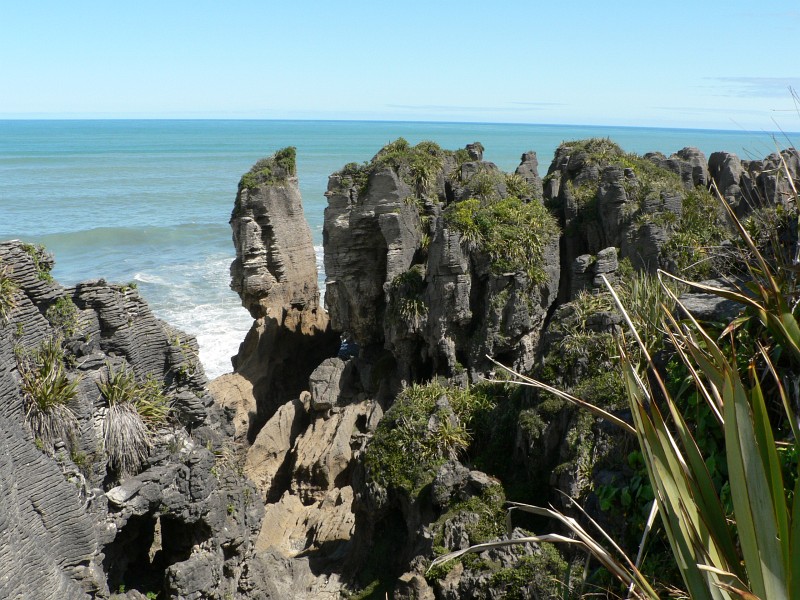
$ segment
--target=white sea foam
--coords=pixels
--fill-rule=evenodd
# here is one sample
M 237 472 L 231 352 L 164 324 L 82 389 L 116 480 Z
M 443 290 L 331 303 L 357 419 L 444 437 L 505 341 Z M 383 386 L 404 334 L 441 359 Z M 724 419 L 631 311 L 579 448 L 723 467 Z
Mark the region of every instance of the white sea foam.
M 314 247 L 318 277 L 318 284 L 320 292 L 320 305 L 324 307 L 325 287 L 324 255 L 323 246 L 321 245 L 315 245 Z
M 163 278 L 150 274 L 138 272 L 133 275 L 133 280 L 138 283 L 155 284 L 162 285 L 166 285 L 167 283 Z
M 135 278 L 140 284 L 140 290 L 157 316 L 179 329 L 197 337 L 200 349 L 200 358 L 207 375 L 211 379 L 232 370 L 230 359 L 237 351 L 252 323 L 252 318 L 242 306 L 237 294 L 230 290 L 228 285 L 230 257 L 217 255 L 207 258 L 205 262 L 182 263 L 162 266 L 157 273 L 139 272 Z

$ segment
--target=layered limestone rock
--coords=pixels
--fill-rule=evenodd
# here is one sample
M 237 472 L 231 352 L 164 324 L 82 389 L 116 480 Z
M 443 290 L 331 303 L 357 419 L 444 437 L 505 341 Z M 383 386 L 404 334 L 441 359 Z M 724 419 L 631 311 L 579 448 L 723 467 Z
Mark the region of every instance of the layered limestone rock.
M 238 433 L 242 433 L 246 426 L 248 439 L 252 442 L 261 427 L 281 405 L 296 398 L 306 386 L 309 375 L 320 361 L 336 352 L 339 338 L 329 333 L 327 314 L 320 309 L 315 255 L 310 230 L 303 214 L 301 197 L 296 179 L 294 148 L 287 148 L 270 158 L 260 161 L 241 179 L 231 220 L 236 257 L 231 266 L 231 285 L 255 320 L 233 361 L 234 372 L 217 380 L 212 388 L 219 403 L 235 411 Z
M 254 482 L 259 500 L 267 506 L 250 578 L 266 597 L 322 598 L 341 589 L 338 578 L 320 574 L 317 566 L 304 555 L 314 553 L 324 556 L 343 554 L 340 546 L 348 544 L 353 532 L 353 492 L 348 479 L 354 452 L 352 441 L 364 435 L 370 402 L 341 394 L 339 380 L 346 369 L 343 361 L 335 357 L 341 337 L 329 331 L 327 314 L 319 305 L 316 264 L 310 231 L 304 217 L 295 170 L 293 149 L 285 149 L 258 163 L 241 180 L 231 221 L 236 258 L 231 267 L 232 285 L 256 321 L 234 360 L 234 372 L 215 381 L 212 386 L 218 402 L 233 413 L 237 437 L 249 443 L 243 462 L 244 473 Z
M 789 181 L 797 182 L 800 171 L 800 153 L 793 147 L 771 155 L 762 160 L 742 161 L 734 154 L 726 152 L 715 152 L 709 158 L 708 169 L 717 189 L 735 210 L 738 217 L 745 216 L 761 208 L 787 204 L 796 194 Z
M 326 301 L 334 330 L 348 333 L 363 350 L 361 359 L 369 360 L 387 349 L 395 363 L 394 376 L 407 383 L 437 375 L 452 377 L 460 373 L 473 378 L 492 368 L 485 355 L 501 356 L 522 369 L 532 364 L 539 333 L 548 309 L 557 295 L 559 272 L 558 237 L 546 211 L 533 210 L 541 201 L 535 153 L 525 153 L 514 177 L 504 174 L 493 164 L 482 160 L 482 148 L 478 143 L 457 152 L 444 151 L 428 141 L 413 147 L 401 139 L 383 148 L 368 165 L 344 169 L 329 178 L 324 227 L 326 278 Z M 524 225 L 538 236 L 531 249 L 518 249 L 527 256 L 514 256 L 511 241 L 490 238 L 504 226 L 521 228 L 522 218 L 531 220 Z
M 583 287 L 597 287 L 596 277 L 586 277 L 587 271 L 595 274 L 608 271 L 594 266 L 594 262 L 604 260 L 599 253 L 608 248 L 618 248 L 618 260 L 627 260 L 634 268 L 654 272 L 659 268 L 681 272 L 688 276 L 713 273 L 716 267 L 707 253 L 709 249 L 722 243 L 727 235 L 722 208 L 706 189 L 709 179 L 704 156 L 695 148 L 686 148 L 668 157 L 652 153 L 642 157 L 625 153 L 611 141 L 596 139 L 561 144 L 545 178 L 545 199 L 558 213 L 565 233 L 562 243 L 562 264 L 569 265 L 562 279 L 561 301 L 565 301 Z M 699 226 L 704 218 L 706 226 Z
M 253 501 L 256 492 L 222 459 L 229 451 L 228 422 L 207 391 L 195 340 L 156 319 L 135 289 L 98 280 L 63 288 L 48 274 L 53 260 L 40 248 L 18 242 L 0 243 L 0 281 L 3 291 L 0 325 L 0 551 L 4 557 L 0 571 L 0 598 L 104 598 L 124 588 L 131 599 L 151 592 L 182 599 L 238 594 L 246 580 L 245 571 L 263 515 L 263 505 Z M 99 387 L 116 373 L 129 373 L 141 399 L 163 404 L 170 412 L 151 423 L 143 462 L 125 474 L 111 457 L 118 446 L 103 434 L 119 418 Z M 49 383 L 60 378 L 75 389 L 60 413 L 40 403 Z M 71 414 L 76 425 L 50 433 L 31 417 L 40 413 L 45 422 L 64 423 Z M 121 402 L 133 402 L 131 388 L 119 383 Z

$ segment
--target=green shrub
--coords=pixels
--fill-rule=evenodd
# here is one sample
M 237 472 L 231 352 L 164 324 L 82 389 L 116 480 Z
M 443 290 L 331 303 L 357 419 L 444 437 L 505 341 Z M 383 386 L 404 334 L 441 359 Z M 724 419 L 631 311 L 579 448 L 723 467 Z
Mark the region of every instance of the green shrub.
M 249 171 L 242 176 L 239 183 L 239 189 L 245 189 L 252 190 L 261 185 L 273 185 L 285 183 L 288 178 L 296 176 L 296 148 L 288 147 L 280 150 L 270 157 L 257 161 Z
M 424 141 L 412 147 L 405 138 L 399 138 L 380 150 L 372 160 L 368 169 L 373 172 L 380 168 L 390 167 L 413 188 L 415 193 L 421 197 L 429 195 L 433 190 L 437 175 L 442 170 L 446 153 L 436 143 L 429 141 Z
M 296 176 L 296 148 L 292 146 L 284 148 L 275 153 L 274 158 L 277 165 L 286 172 L 289 177 L 293 177 Z
M 45 312 L 45 317 L 58 333 L 68 338 L 74 334 L 76 330 L 78 319 L 78 310 L 72 299 L 68 296 L 62 296 L 55 301 Z
M 422 319 L 427 315 L 427 306 L 422 297 L 425 286 L 424 277 L 424 267 L 420 265 L 415 265 L 408 270 L 396 276 L 390 284 L 388 294 L 389 299 L 388 314 L 393 323 L 404 323 L 415 329 L 419 329 Z
M 22 248 L 30 257 L 34 263 L 35 268 L 37 272 L 38 279 L 44 281 L 54 281 L 50 272 L 52 263 L 52 259 L 46 249 L 43 245 L 22 244 Z
M 489 580 L 489 587 L 506 600 L 523 600 L 531 597 L 533 591 L 533 597 L 543 600 L 558 600 L 567 597 L 568 585 L 557 577 L 567 578 L 569 566 L 553 544 L 543 543 L 537 547 L 534 555 L 522 557 L 516 566 L 502 569 L 492 574 Z
M 375 481 L 385 487 L 403 489 L 414 495 L 432 480 L 437 468 L 449 458 L 455 457 L 467 449 L 472 439 L 468 429 L 480 411 L 492 409 L 492 400 L 477 387 L 470 390 L 447 387 L 437 382 L 424 385 L 414 385 L 401 392 L 380 423 L 374 436 L 367 447 L 364 463 L 370 480 Z M 446 398 L 448 406 L 436 405 L 439 398 Z M 413 462 L 407 459 L 413 455 Z
M 508 195 L 523 199 L 528 199 L 532 198 L 534 193 L 533 186 L 526 181 L 523 177 L 515 173 L 514 174 L 505 174 L 505 183 Z
M 524 203 L 516 197 L 509 197 L 485 204 L 476 199 L 470 199 L 449 205 L 444 214 L 446 224 L 460 233 L 463 242 L 467 247 L 485 253 L 491 261 L 491 270 L 498 275 L 507 272 L 525 272 L 533 283 L 543 283 L 548 279 L 544 267 L 544 249 L 558 234 L 558 226 L 555 219 L 540 201 Z
M 346 164 L 338 173 L 340 180 L 340 188 L 342 192 L 348 189 L 351 185 L 355 187 L 359 196 L 363 196 L 366 192 L 370 171 L 370 163 L 366 162 L 360 165 L 354 162 Z
M 684 195 L 682 214 L 669 239 L 662 250 L 662 254 L 674 261 L 677 273 L 683 277 L 701 279 L 711 275 L 720 268 L 719 262 L 721 259 L 719 247 L 722 242 L 730 237 L 730 233 L 724 222 L 718 202 L 707 190 L 697 188 Z
M 65 369 L 60 340 L 52 339 L 46 341 L 30 355 L 22 354 L 18 355 L 18 366 L 21 377 L 21 390 L 23 394 L 25 409 L 25 420 L 35 439 L 40 440 L 45 451 L 51 451 L 58 440 L 63 441 L 68 447 L 72 447 L 79 431 L 79 425 L 75 415 L 68 405 L 76 396 L 79 379 L 70 377 Z

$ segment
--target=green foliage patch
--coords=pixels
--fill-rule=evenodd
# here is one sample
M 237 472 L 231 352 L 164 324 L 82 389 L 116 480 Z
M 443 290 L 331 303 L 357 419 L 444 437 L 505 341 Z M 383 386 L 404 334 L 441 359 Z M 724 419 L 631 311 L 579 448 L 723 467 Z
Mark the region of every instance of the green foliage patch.
M 17 295 L 19 287 L 10 275 L 12 269 L 8 266 L 0 263 L 0 325 L 7 323 L 11 313 L 17 307 Z
M 79 430 L 78 420 L 68 405 L 76 396 L 79 379 L 69 376 L 64 364 L 64 357 L 60 339 L 50 339 L 45 341 L 33 353 L 18 353 L 17 358 L 25 409 L 25 420 L 35 439 L 41 440 L 42 446 L 46 451 L 51 451 L 59 439 L 71 448 Z
M 447 387 L 436 381 L 425 385 L 413 385 L 399 394 L 394 403 L 382 419 L 374 436 L 367 447 L 364 462 L 369 479 L 387 488 L 403 489 L 414 496 L 433 479 L 437 468 L 449 458 L 453 458 L 467 450 L 471 440 L 470 427 L 481 412 L 493 408 L 493 400 L 479 388 L 465 389 Z M 446 403 L 436 403 L 441 399 L 446 399 Z
M 107 375 L 97 383 L 98 389 L 109 405 L 103 424 L 104 444 L 109 463 L 121 478 L 137 474 L 146 460 L 152 445 L 153 432 L 166 422 L 169 411 L 168 401 L 157 381 L 151 378 L 138 382 L 133 371 L 126 368 L 113 369 L 109 366 Z
M 22 248 L 30 257 L 34 263 L 37 274 L 39 280 L 51 282 L 53 278 L 50 272 L 52 261 L 51 257 L 43 245 L 26 244 L 22 244 Z
M 714 260 L 717 256 L 715 251 L 723 241 L 729 238 L 730 234 L 721 215 L 719 203 L 708 190 L 696 188 L 686 194 L 683 200 L 683 209 L 681 217 L 674 229 L 671 237 L 662 250 L 663 254 L 674 261 L 678 272 L 682 277 L 692 279 L 702 279 L 712 274 L 716 267 Z
M 444 212 L 445 223 L 460 233 L 463 242 L 467 247 L 484 253 L 490 258 L 492 271 L 497 274 L 508 272 L 525 272 L 533 283 L 543 283 L 548 279 L 544 267 L 544 248 L 559 233 L 557 222 L 541 202 L 535 201 L 524 203 L 516 197 L 508 197 L 497 201 L 485 203 L 473 198 L 450 204 Z
M 493 573 L 489 581 L 489 587 L 500 593 L 502 597 L 508 600 L 522 600 L 533 597 L 545 600 L 558 600 L 568 597 L 565 592 L 567 586 L 565 582 L 559 580 L 556 576 L 563 576 L 564 580 L 568 579 L 569 566 L 555 546 L 548 543 L 543 543 L 538 546 L 537 551 L 534 555 L 522 557 L 516 566 L 503 569 Z
M 58 333 L 68 338 L 74 334 L 76 330 L 78 319 L 78 309 L 71 298 L 68 296 L 62 296 L 55 301 L 46 311 L 45 316 L 48 321 Z
M 396 276 L 389 285 L 389 296 L 388 315 L 394 323 L 405 323 L 415 329 L 419 328 L 421 321 L 427 313 L 427 306 L 424 301 L 422 295 L 425 288 L 424 275 L 424 267 L 420 265 L 414 265 L 408 270 Z
M 252 190 L 261 185 L 274 185 L 283 183 L 290 177 L 296 176 L 296 148 L 290 146 L 280 150 L 270 157 L 257 161 L 253 167 L 246 173 L 242 177 L 239 183 L 239 188 Z

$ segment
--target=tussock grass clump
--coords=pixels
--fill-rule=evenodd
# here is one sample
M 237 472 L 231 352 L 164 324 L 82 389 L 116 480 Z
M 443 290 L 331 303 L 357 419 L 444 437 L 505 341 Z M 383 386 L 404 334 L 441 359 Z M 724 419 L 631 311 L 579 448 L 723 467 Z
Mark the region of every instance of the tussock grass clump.
M 18 367 L 22 379 L 21 388 L 23 394 L 25 410 L 25 421 L 38 444 L 48 452 L 52 451 L 57 441 L 61 441 L 71 448 L 79 432 L 79 426 L 76 416 L 68 405 L 76 397 L 79 380 L 68 375 L 63 362 L 63 352 L 58 338 L 45 341 L 36 351 L 29 355 L 22 354 L 18 356 Z
M 403 323 L 415 330 L 419 328 L 427 313 L 427 306 L 422 296 L 425 287 L 424 274 L 424 267 L 420 265 L 414 265 L 408 270 L 396 276 L 390 284 L 388 292 L 389 300 L 388 315 L 393 322 L 399 324 Z
M 11 312 L 17 307 L 17 294 L 20 288 L 10 276 L 11 270 L 9 266 L 0 263 L 0 326 L 8 322 Z
M 152 445 L 147 427 L 133 405 L 129 403 L 110 405 L 103 423 L 104 443 L 109 462 L 121 479 L 138 473 L 148 457 Z
M 156 380 L 148 379 L 143 382 L 137 381 L 134 373 L 126 368 L 114 369 L 110 368 L 106 378 L 97 383 L 100 393 L 110 404 L 103 423 L 104 443 L 109 462 L 121 478 L 136 474 L 145 462 L 152 446 L 152 436 L 155 430 L 166 422 L 169 410 L 167 399 Z

